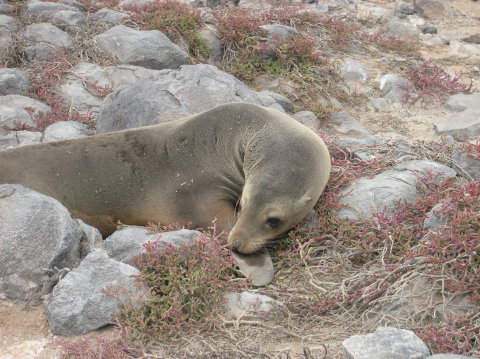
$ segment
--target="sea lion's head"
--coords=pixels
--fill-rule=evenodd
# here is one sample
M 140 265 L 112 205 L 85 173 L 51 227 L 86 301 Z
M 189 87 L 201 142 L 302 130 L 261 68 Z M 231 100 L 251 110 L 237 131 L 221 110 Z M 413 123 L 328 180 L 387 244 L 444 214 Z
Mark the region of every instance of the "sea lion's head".
M 245 184 L 242 191 L 237 220 L 228 237 L 228 242 L 231 248 L 243 254 L 249 254 L 260 250 L 267 242 L 280 236 L 302 220 L 313 207 L 320 196 L 328 180 L 330 171 L 330 156 L 327 148 L 319 136 L 286 115 L 271 109 L 257 110 L 266 117 L 264 128 L 251 131 L 244 142 L 242 167 L 245 178 Z
M 279 186 L 279 181 L 273 183 L 265 179 L 260 181 L 262 183 L 247 183 L 244 189 L 240 202 L 237 220 L 228 237 L 228 242 L 231 248 L 243 254 L 248 254 L 256 252 L 263 248 L 266 243 L 273 239 L 277 238 L 303 219 L 313 207 L 317 200 L 319 195 L 306 192 L 296 196 L 291 192 L 293 187 Z

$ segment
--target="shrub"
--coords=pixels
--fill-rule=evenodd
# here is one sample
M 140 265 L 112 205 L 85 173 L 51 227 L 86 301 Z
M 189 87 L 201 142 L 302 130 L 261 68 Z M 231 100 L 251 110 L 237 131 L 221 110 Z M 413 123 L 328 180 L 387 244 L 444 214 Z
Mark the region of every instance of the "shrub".
M 343 50 L 347 48 L 351 40 L 352 40 L 357 36 L 360 29 L 359 25 L 347 23 L 343 21 L 331 18 L 324 18 L 319 21 L 325 32 L 330 35 L 330 39 L 333 44 L 333 47 L 340 50 Z
M 260 16 L 263 23 L 267 23 L 280 24 L 293 27 L 305 28 L 312 24 L 317 24 L 319 21 L 319 16 L 313 12 L 309 11 L 307 6 L 303 5 L 295 5 L 293 6 L 286 6 L 275 8 L 273 8 L 263 12 Z
M 91 113 L 82 114 L 66 105 L 63 99 L 56 91 L 56 87 L 61 84 L 63 76 L 72 68 L 72 64 L 64 51 L 59 50 L 53 54 L 53 60 L 49 61 L 36 61 L 29 66 L 28 70 L 31 86 L 33 92 L 32 96 L 42 102 L 48 104 L 51 108 L 50 112 L 40 113 L 41 119 L 37 124 L 37 130 L 42 131 L 51 124 L 61 121 L 77 121 L 82 122 L 93 117 Z
M 150 290 L 151 296 L 140 308 L 125 307 L 118 317 L 119 326 L 127 332 L 128 337 L 147 337 L 157 335 L 177 336 L 180 330 L 186 330 L 204 325 L 230 285 L 228 281 L 231 277 L 232 271 L 232 261 L 229 251 L 220 245 L 217 239 L 204 236 L 191 244 L 182 245 L 178 248 L 170 244 L 158 241 L 145 244 L 146 253 L 137 258 L 135 265 L 140 269 L 141 273 L 137 278 L 142 282 L 146 283 Z
M 134 346 L 133 346 L 120 336 L 112 338 L 109 338 L 101 336 L 79 338 L 73 341 L 59 340 L 58 343 L 62 348 L 61 357 L 63 359 L 97 359 L 101 358 L 108 359 L 129 359 L 142 357 L 142 351 Z
M 471 318 L 450 318 L 449 323 L 441 326 L 437 325 L 431 325 L 424 329 L 417 330 L 417 334 L 422 340 L 426 341 L 434 353 L 446 353 L 459 354 L 476 355 L 480 354 L 480 325 L 471 323 Z
M 257 16 L 252 15 L 248 9 L 230 8 L 215 12 L 215 17 L 218 22 L 218 28 L 220 40 L 223 46 L 228 59 L 233 59 L 240 60 L 244 57 L 255 55 L 259 48 L 259 38 L 266 35 L 266 31 L 260 28 L 262 24 L 262 20 Z M 241 49 L 241 54 L 237 52 Z
M 414 42 L 410 40 L 406 40 L 396 37 L 386 35 L 381 33 L 369 34 L 364 34 L 359 36 L 367 41 L 367 42 L 378 46 L 382 49 L 405 55 L 415 55 L 418 47 Z
M 412 82 L 415 88 L 407 88 L 403 100 L 404 103 L 414 104 L 418 101 L 427 98 L 432 98 L 437 101 L 443 102 L 447 96 L 459 93 L 471 93 L 472 79 L 469 84 L 463 83 L 461 74 L 449 75 L 444 69 L 437 65 L 433 64 L 431 60 L 429 60 L 422 63 L 419 67 L 411 69 L 405 77 Z
M 143 9 L 133 8 L 133 12 L 132 19 L 141 25 L 143 29 L 152 30 L 160 30 L 174 42 L 181 45 L 183 38 L 188 42 L 190 54 L 200 60 L 208 57 L 209 49 L 206 45 L 206 39 L 200 36 L 198 31 L 202 23 L 200 11 L 184 3 L 174 0 L 157 0 Z

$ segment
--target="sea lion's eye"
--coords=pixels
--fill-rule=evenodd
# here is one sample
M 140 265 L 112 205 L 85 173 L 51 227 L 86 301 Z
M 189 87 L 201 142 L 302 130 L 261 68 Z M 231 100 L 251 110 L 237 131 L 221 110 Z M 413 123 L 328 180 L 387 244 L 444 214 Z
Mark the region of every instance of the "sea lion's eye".
M 280 226 L 281 222 L 282 222 L 280 218 L 273 217 L 269 217 L 266 222 L 267 225 L 273 229 L 274 229 Z

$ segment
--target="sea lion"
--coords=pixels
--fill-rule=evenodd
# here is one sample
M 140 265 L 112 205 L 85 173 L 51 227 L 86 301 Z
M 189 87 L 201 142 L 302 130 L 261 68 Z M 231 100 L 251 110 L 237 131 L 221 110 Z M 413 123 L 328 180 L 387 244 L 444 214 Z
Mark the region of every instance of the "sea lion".
M 85 222 L 98 227 L 104 235 L 113 232 L 117 221 L 133 225 L 144 225 L 150 222 L 165 224 L 175 223 L 182 224 L 190 223 L 195 227 L 211 227 L 213 220 L 217 231 L 230 230 L 228 242 L 233 249 L 245 254 L 256 252 L 268 241 L 283 233 L 300 221 L 313 207 L 326 185 L 330 170 L 330 157 L 324 142 L 313 132 L 281 112 L 246 103 L 229 103 L 193 116 L 162 124 L 76 139 L 37 144 L 0 151 L 0 183 L 18 183 L 57 199 Z

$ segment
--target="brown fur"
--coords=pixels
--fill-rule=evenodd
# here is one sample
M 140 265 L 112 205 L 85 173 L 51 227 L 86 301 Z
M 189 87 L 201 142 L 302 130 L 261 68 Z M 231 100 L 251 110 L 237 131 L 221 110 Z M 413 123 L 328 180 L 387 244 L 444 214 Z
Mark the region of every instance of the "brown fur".
M 55 198 L 88 223 L 99 227 L 104 234 L 112 233 L 116 221 L 126 224 L 145 225 L 148 221 L 163 224 L 192 222 L 194 227 L 210 227 L 214 218 L 217 230 L 230 229 L 229 243 L 243 253 L 251 253 L 262 247 L 266 241 L 284 232 L 297 223 L 313 208 L 328 180 L 330 169 L 330 158 L 325 145 L 318 136 L 286 115 L 277 111 L 243 103 L 233 103 L 220 106 L 200 114 L 168 123 L 77 139 L 38 144 L 0 151 L 0 183 L 18 183 Z M 278 218 L 283 222 L 274 230 L 265 224 L 269 217 Z M 237 215 L 235 208 L 240 199 L 241 210 Z

